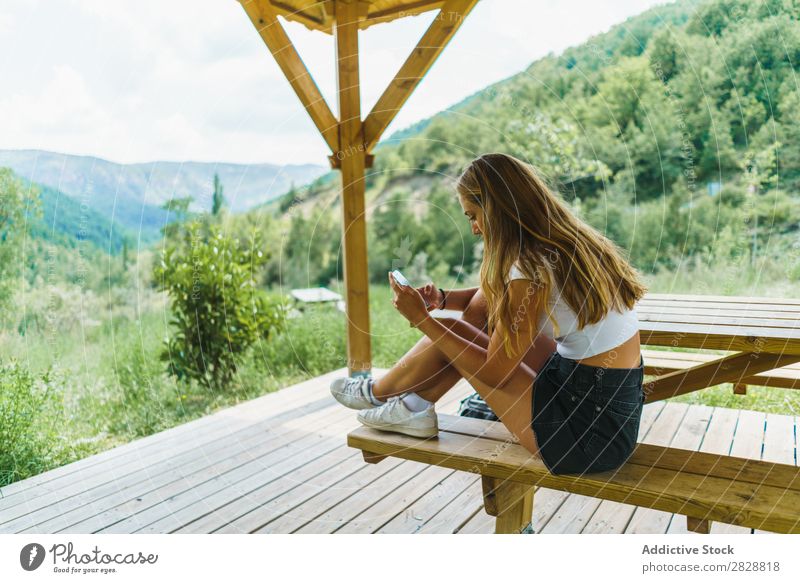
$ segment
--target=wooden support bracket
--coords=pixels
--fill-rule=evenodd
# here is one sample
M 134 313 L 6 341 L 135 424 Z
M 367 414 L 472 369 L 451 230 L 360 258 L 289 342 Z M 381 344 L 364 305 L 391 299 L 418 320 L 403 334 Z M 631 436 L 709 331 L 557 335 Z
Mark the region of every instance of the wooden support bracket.
M 387 456 L 374 453 L 363 450 L 362 452 L 363 458 L 366 463 L 370 463 L 374 464 L 378 463 L 387 457 Z

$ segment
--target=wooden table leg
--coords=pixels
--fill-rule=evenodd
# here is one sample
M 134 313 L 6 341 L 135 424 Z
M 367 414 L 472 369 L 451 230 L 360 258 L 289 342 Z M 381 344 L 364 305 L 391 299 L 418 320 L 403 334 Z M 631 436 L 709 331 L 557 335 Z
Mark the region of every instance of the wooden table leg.
M 703 534 L 710 534 L 710 521 L 703 519 L 699 519 L 687 516 L 687 529 L 693 532 Z
M 495 534 L 505 534 L 520 533 L 530 525 L 532 518 L 534 486 L 487 476 L 482 476 L 482 483 L 484 499 L 484 504 L 487 514 L 496 517 Z

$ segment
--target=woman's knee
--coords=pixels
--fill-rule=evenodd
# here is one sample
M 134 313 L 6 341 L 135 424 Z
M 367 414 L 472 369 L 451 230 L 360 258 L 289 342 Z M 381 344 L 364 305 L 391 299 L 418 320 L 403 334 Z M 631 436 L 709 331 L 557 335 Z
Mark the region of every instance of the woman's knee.
M 464 321 L 468 322 L 477 328 L 485 331 L 488 325 L 487 318 L 487 306 L 485 297 L 480 289 L 478 289 L 465 310 L 464 310 L 462 318 Z

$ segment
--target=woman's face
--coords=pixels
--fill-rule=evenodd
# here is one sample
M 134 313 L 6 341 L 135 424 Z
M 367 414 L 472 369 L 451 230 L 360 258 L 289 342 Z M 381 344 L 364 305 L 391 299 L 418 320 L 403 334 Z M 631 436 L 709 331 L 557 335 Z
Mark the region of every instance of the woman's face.
M 480 206 L 479 206 L 470 200 L 465 199 L 463 196 L 459 196 L 459 201 L 464 212 L 464 213 L 468 218 L 474 235 L 482 235 L 484 227 L 484 213 Z

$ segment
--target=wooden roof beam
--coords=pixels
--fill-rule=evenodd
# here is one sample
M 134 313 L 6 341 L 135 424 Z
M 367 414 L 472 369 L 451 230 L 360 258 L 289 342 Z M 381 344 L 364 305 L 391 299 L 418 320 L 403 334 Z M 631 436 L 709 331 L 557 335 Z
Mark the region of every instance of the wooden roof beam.
M 479 0 L 447 0 L 425 33 L 364 121 L 365 148 L 368 153 L 379 140 L 383 133 L 460 27 L 466 17 Z
M 339 135 L 338 122 L 281 24 L 274 9 L 268 0 L 242 0 L 241 3 L 245 11 L 278 64 L 314 123 L 333 153 L 339 151 Z

